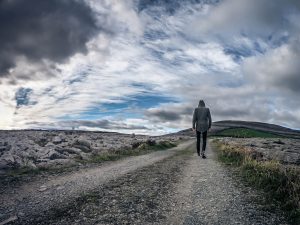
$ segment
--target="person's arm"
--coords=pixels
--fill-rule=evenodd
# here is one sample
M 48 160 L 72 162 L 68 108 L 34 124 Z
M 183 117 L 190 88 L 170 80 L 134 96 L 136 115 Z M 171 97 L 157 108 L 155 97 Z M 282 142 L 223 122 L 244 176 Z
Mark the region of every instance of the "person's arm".
M 209 126 L 209 130 L 211 128 L 212 120 L 210 110 L 208 108 L 208 112 Z
M 197 115 L 196 110 L 195 108 L 193 115 L 192 128 L 194 131 L 195 129 L 195 124 L 197 120 Z

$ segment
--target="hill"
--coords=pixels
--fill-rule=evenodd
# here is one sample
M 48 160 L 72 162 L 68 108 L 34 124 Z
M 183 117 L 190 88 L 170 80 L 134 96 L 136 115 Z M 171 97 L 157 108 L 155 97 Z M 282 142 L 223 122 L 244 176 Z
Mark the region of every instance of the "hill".
M 231 136 L 236 133 L 243 132 L 248 136 L 256 136 L 254 135 L 265 137 L 284 137 L 295 138 L 300 139 L 300 131 L 273 124 L 259 122 L 247 121 L 224 120 L 226 121 L 219 121 L 213 122 L 212 127 L 210 131 L 210 136 Z M 185 129 L 178 132 L 176 134 L 191 136 L 195 136 L 191 129 Z

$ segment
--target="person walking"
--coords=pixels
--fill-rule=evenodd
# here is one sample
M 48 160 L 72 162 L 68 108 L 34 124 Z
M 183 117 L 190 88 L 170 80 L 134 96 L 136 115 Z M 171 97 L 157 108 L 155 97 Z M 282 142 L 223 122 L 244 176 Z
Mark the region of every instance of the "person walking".
M 211 127 L 212 122 L 210 110 L 209 108 L 205 107 L 205 104 L 203 100 L 200 100 L 199 103 L 198 107 L 194 109 L 192 125 L 192 129 L 195 133 L 196 130 L 197 138 L 197 152 L 199 157 L 200 155 L 200 143 L 201 133 L 202 135 L 202 149 L 201 154 L 202 158 L 206 158 L 205 151 L 206 147 L 207 133 L 208 131 Z

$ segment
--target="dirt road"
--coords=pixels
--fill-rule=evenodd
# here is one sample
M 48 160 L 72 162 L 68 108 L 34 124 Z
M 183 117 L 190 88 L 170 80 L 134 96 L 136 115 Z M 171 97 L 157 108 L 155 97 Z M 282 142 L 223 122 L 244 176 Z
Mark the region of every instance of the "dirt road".
M 207 151 L 207 159 L 202 159 L 194 153 L 194 139 L 181 144 L 177 147 L 166 151 L 158 151 L 145 155 L 126 158 L 120 161 L 107 163 L 97 168 L 88 169 L 53 178 L 50 177 L 18 187 L 5 190 L 0 196 L 0 218 L 14 220 L 9 224 L 155 224 L 287 224 L 280 210 L 270 211 L 257 200 L 264 197 L 250 188 L 244 186 L 235 179 L 234 174 L 214 159 L 214 154 L 209 143 Z

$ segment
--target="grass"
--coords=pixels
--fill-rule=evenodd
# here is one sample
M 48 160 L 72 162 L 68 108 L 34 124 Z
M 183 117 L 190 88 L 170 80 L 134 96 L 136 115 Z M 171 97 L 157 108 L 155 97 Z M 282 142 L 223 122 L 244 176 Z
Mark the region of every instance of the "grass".
M 266 161 L 258 160 L 253 158 L 253 153 L 246 148 L 239 147 L 235 147 L 215 141 L 218 151 L 218 159 L 225 164 L 237 167 L 243 179 L 249 184 L 265 192 L 268 200 L 279 202 L 280 207 L 285 211 L 291 223 L 296 224 L 300 224 L 300 167 L 283 165 L 276 161 Z
M 268 132 L 260 131 L 252 129 L 246 128 L 231 128 L 220 131 L 214 136 L 225 136 L 241 138 L 251 138 L 255 137 L 266 138 L 278 138 L 282 137 L 282 136 L 274 134 Z
M 8 171 L 8 173 L 3 176 L 8 177 L 15 178 L 17 179 L 23 176 L 29 175 L 31 176 L 38 175 L 43 173 L 54 174 L 62 173 L 64 172 L 71 171 L 74 166 L 75 165 L 61 165 L 63 166 L 55 167 L 45 167 L 37 168 L 27 167 L 23 167 L 16 169 L 15 169 Z M 0 177 L 1 179 L 1 175 Z
M 162 142 L 150 144 L 146 143 L 142 143 L 137 147 L 133 149 L 127 150 L 120 150 L 113 152 L 107 152 L 96 155 L 92 157 L 86 162 L 99 163 L 106 161 L 114 161 L 129 156 L 135 156 L 145 154 L 154 151 L 164 150 L 177 146 L 178 143 L 167 141 L 160 141 Z

